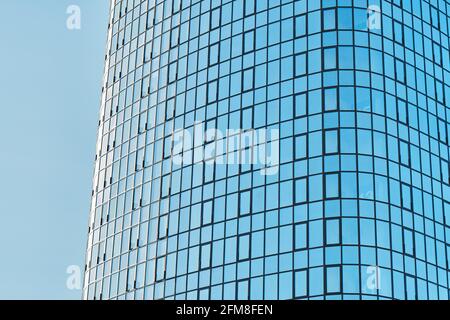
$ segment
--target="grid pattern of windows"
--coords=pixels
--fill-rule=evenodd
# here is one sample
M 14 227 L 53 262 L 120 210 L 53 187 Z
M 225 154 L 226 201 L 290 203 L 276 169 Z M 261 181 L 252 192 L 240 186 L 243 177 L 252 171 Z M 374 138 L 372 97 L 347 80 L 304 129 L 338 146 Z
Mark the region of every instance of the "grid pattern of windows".
M 95 172 L 85 280 L 84 297 L 90 299 L 449 299 L 450 211 L 449 158 L 450 100 L 450 0 L 112 0 L 108 47 Z M 207 128 L 274 128 L 279 130 L 279 164 L 277 174 L 262 176 L 258 165 L 220 164 L 208 165 L 200 161 L 178 165 L 171 160 L 173 131 L 180 129 L 192 130 L 195 122 L 204 122 Z M 380 7 L 380 28 L 367 28 L 369 5 Z

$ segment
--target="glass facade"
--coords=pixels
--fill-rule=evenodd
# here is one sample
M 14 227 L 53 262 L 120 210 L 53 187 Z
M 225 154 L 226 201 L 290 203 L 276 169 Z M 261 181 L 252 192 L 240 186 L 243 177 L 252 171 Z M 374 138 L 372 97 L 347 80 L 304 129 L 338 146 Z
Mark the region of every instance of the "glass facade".
M 85 275 L 84 299 L 449 299 L 450 215 L 449 143 L 450 115 L 450 58 L 449 54 L 450 2 L 446 0 L 112 0 L 100 121 Z M 208 145 L 207 139 L 183 148 L 183 155 L 193 161 L 174 162 L 174 131 L 194 132 L 197 123 L 220 132 L 231 129 L 274 131 L 264 146 L 278 145 L 277 161 L 271 164 L 272 172 L 263 172 L 265 164 L 228 161 L 232 154 L 242 158 L 248 147 L 239 133 L 238 146 L 213 153 L 214 163 L 208 163 L 197 157 L 199 149 Z

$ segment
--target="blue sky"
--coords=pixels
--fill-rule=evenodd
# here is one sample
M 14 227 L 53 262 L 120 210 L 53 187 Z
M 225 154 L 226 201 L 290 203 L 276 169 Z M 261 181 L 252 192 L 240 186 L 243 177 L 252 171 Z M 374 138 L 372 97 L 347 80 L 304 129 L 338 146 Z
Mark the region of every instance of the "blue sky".
M 0 53 L 0 265 L 0 299 L 79 299 L 82 291 L 66 289 L 67 276 L 66 269 L 71 265 L 84 266 L 93 167 L 107 30 L 109 0 L 0 0 L 0 38 L 2 42 Z M 66 29 L 67 7 L 74 4 L 81 8 L 81 30 L 71 30 Z

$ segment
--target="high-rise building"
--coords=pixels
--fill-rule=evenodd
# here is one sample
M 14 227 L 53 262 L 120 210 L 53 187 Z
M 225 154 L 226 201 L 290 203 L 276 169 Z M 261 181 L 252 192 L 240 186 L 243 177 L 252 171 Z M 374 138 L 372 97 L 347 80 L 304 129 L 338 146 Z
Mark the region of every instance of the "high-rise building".
M 103 95 L 100 118 L 84 290 L 86 299 L 449 299 L 450 213 L 449 156 L 450 90 L 450 1 L 444 0 L 112 0 Z

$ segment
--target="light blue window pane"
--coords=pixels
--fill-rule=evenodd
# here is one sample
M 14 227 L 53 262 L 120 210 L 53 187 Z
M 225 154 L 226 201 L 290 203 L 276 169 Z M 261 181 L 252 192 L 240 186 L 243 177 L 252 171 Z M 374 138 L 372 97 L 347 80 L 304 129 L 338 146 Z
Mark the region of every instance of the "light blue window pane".
M 309 295 L 314 296 L 318 295 L 322 295 L 324 292 L 324 272 L 323 268 L 314 268 L 309 270 Z
M 295 273 L 295 296 L 298 297 L 302 297 L 307 295 L 307 271 L 300 271 Z

